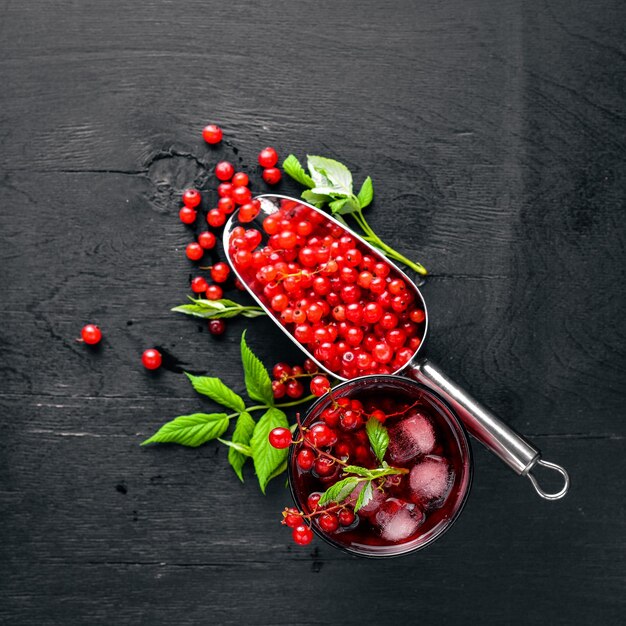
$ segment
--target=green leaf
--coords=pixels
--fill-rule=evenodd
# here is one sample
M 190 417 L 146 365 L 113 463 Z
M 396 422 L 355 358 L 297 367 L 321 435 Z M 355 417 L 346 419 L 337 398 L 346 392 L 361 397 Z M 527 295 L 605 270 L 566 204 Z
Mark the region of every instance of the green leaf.
M 271 430 L 278 427 L 289 428 L 287 417 L 283 411 L 273 407 L 268 409 L 255 426 L 250 445 L 253 455 L 253 462 L 261 490 L 264 494 L 268 483 L 272 478 L 280 473 L 281 468 L 286 461 L 288 454 L 288 449 L 276 449 L 269 442 L 268 436 Z
M 330 191 L 320 191 L 314 188 L 315 193 L 337 193 L 345 195 L 352 195 L 352 175 L 349 169 L 341 163 L 335 160 L 323 157 L 307 155 L 307 165 L 315 184 L 315 188 L 326 188 Z
M 218 377 L 195 376 L 185 372 L 193 387 L 197 392 L 207 396 L 220 404 L 236 411 L 240 412 L 245 410 L 245 404 L 242 398 L 225 385 Z
M 370 417 L 366 424 L 366 430 L 370 444 L 379 461 L 383 461 L 389 442 L 389 435 L 387 430 L 375 417 Z
M 301 196 L 305 201 L 319 209 L 323 208 L 323 207 L 328 201 L 332 199 L 330 196 L 317 194 L 309 189 L 302 192 Z
M 230 318 L 240 315 L 251 318 L 266 314 L 261 307 L 255 306 L 242 305 L 231 300 L 224 299 L 213 301 L 202 299 L 196 299 L 190 298 L 193 304 L 188 304 L 180 305 L 171 309 L 171 311 L 185 314 L 205 319 Z
M 348 215 L 354 213 L 361 213 L 361 208 L 357 199 L 353 196 L 346 199 L 345 203 L 341 207 L 334 215 L 337 219 L 341 215 Z
M 368 176 L 363 183 L 357 197 L 359 202 L 360 208 L 364 208 L 369 205 L 372 201 L 374 192 L 372 179 Z
M 232 442 L 233 446 L 229 449 L 228 456 L 228 461 L 239 478 L 243 483 L 243 475 L 242 470 L 248 456 L 253 456 L 251 442 L 252 436 L 256 426 L 255 422 L 248 412 L 244 411 L 238 417 L 235 429 L 232 436 Z M 241 445 L 246 447 L 251 452 L 247 453 L 234 447 L 234 445 Z
M 283 162 L 282 166 L 284 171 L 292 178 L 303 185 L 310 188 L 315 186 L 315 182 L 313 180 L 306 172 L 298 160 L 294 155 L 290 154 Z
M 344 500 L 352 493 L 359 483 L 360 479 L 356 477 L 349 477 L 339 481 L 327 489 L 320 498 L 318 504 L 322 506 L 330 502 L 336 502 L 338 503 Z
M 219 437 L 227 430 L 229 423 L 228 415 L 221 413 L 207 414 L 201 413 L 178 416 L 173 420 L 165 424 L 151 437 L 144 441 L 141 445 L 152 443 L 175 443 L 190 447 L 197 447 L 212 439 Z
M 372 482 L 368 481 L 363 488 L 359 494 L 355 503 L 354 510 L 355 514 L 361 508 L 369 503 L 373 497 L 373 493 Z
M 330 207 L 332 214 L 341 213 L 341 209 L 345 206 L 349 199 L 346 198 L 342 199 L 335 200 L 329 203 L 329 209 Z
M 348 465 L 343 468 L 344 473 L 350 473 L 366 477 L 371 477 L 372 470 L 359 466 L 352 465 Z
M 239 453 L 245 457 L 252 457 L 252 450 L 250 446 L 238 443 L 220 438 L 218 438 L 218 441 L 223 444 L 230 448 L 230 449 Z
M 244 371 L 246 388 L 251 399 L 262 402 L 270 406 L 274 406 L 274 400 L 270 376 L 261 362 L 247 345 L 245 338 L 246 332 L 244 331 L 241 340 L 241 354 Z

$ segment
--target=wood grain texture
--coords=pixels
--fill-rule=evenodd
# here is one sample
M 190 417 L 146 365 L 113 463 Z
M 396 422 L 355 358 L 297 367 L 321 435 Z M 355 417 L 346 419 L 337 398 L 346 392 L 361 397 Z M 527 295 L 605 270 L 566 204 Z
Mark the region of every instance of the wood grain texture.
M 624 81 L 626 9 L 619 0 L 500 2 L 273 2 L 33 2 L 0 5 L 0 417 L 3 435 L 0 441 L 0 622 L 8 624 L 317 624 L 480 623 L 622 624 L 626 615 L 624 384 L 626 380 L 625 263 L 626 130 Z M 248 468 L 246 484 L 238 484 L 221 447 L 141 449 L 137 444 L 167 418 L 213 405 L 193 393 L 184 377 L 169 368 L 148 376 L 138 363 L 141 351 L 152 344 L 164 347 L 180 367 L 216 375 L 243 391 L 237 341 L 247 325 L 251 344 L 267 364 L 299 356 L 268 320 L 233 321 L 221 342 L 211 339 L 204 324 L 168 312 L 184 299 L 192 267 L 182 253 L 193 232 L 177 222 L 179 193 L 191 183 L 209 191 L 215 162 L 228 157 L 250 174 L 255 191 L 265 191 L 256 166 L 256 152 L 269 143 L 286 153 L 332 155 L 349 165 L 358 181 L 371 174 L 377 197 L 367 216 L 378 233 L 405 254 L 424 263 L 433 273 L 423 289 L 432 319 L 427 352 L 454 377 L 572 473 L 573 491 L 560 503 L 539 502 L 529 485 L 476 445 L 474 490 L 462 517 L 445 537 L 422 553 L 375 563 L 350 557 L 319 543 L 299 551 L 277 519 L 289 496 L 277 480 L 263 499 Z M 106 337 L 100 349 L 90 352 L 73 340 L 87 320 L 101 324 Z M 198 131 L 210 120 L 223 125 L 228 142 L 212 150 L 202 142 Z M 299 186 L 285 180 L 277 190 L 297 195 Z

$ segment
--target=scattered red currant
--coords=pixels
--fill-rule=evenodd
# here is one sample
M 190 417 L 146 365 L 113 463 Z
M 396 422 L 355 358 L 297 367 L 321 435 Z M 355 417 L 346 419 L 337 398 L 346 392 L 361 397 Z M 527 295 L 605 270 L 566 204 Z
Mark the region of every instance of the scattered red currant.
M 206 292 L 208 286 L 207 282 L 203 277 L 197 276 L 192 279 L 191 284 L 191 288 L 194 293 L 202 293 Z
M 206 250 L 213 249 L 216 244 L 216 237 L 212 232 L 208 231 L 204 231 L 199 233 L 197 237 L 198 242 L 201 247 Z
M 197 211 L 187 206 L 183 206 L 179 211 L 179 218 L 182 223 L 189 225 L 194 223 L 196 219 L 197 215 Z
M 201 196 L 200 192 L 195 189 L 188 189 L 183 193 L 182 200 L 184 205 L 192 209 L 193 209 L 199 206 L 201 202 Z
M 275 185 L 281 180 L 282 176 L 281 170 L 275 167 L 265 168 L 262 174 L 262 177 L 265 182 L 270 185 Z
M 222 319 L 214 319 L 209 321 L 208 326 L 209 331 L 213 336 L 219 336 L 223 334 L 226 330 L 226 322 Z
M 212 145 L 217 144 L 222 141 L 223 135 L 223 131 L 219 126 L 212 124 L 209 125 L 205 126 L 202 132 L 202 135 L 205 142 Z
M 210 271 L 212 280 L 218 283 L 222 283 L 226 281 L 230 273 L 230 268 L 226 263 L 222 262 L 218 262 L 212 266 Z
M 145 368 L 151 370 L 157 369 L 161 366 L 162 362 L 162 356 L 158 350 L 154 349 L 148 349 L 143 352 L 142 357 L 142 363 Z
M 201 259 L 204 253 L 203 248 L 196 242 L 191 242 L 186 247 L 186 255 L 189 259 L 193 261 L 197 261 Z
M 231 182 L 234 187 L 243 186 L 248 186 L 249 182 L 249 176 L 244 172 L 236 172 L 233 176 Z
M 97 344 L 101 341 L 102 337 L 101 331 L 99 327 L 93 324 L 87 324 L 82 328 L 81 333 L 82 341 L 89 345 L 93 345 Z
M 286 428 L 278 427 L 270 431 L 268 438 L 271 445 L 275 448 L 279 449 L 283 449 L 287 448 L 291 445 L 292 441 L 292 435 L 290 430 Z
M 216 228 L 223 226 L 226 221 L 226 216 L 224 212 L 217 208 L 215 208 L 210 210 L 207 214 L 206 220 L 209 225 Z
M 223 293 L 223 289 L 218 285 L 211 284 L 207 286 L 206 291 L 206 295 L 205 293 L 207 299 L 213 301 L 222 299 Z
M 227 181 L 231 179 L 234 174 L 234 167 L 230 162 L 222 161 L 216 164 L 215 171 L 216 177 L 221 181 Z
M 250 202 L 252 198 L 251 192 L 249 188 L 245 186 L 236 186 L 232 192 L 232 200 L 238 205 L 243 205 Z
M 265 168 L 270 168 L 276 165 L 278 159 L 278 155 L 275 149 L 271 147 L 267 147 L 261 151 L 258 156 L 258 164 Z

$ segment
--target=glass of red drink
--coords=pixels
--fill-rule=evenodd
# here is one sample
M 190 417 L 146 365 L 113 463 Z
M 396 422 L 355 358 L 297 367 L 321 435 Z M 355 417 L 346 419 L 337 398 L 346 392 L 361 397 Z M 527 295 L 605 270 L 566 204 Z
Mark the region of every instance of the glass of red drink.
M 444 533 L 458 517 L 469 494 L 472 475 L 472 459 L 470 446 L 464 430 L 455 414 L 435 392 L 411 380 L 384 375 L 372 375 L 343 383 L 314 403 L 300 424 L 309 429 L 318 423 L 327 423 L 337 436 L 331 445 L 313 451 L 318 459 L 328 454 L 324 461 L 305 472 L 298 464 L 298 453 L 308 445 L 299 432 L 293 437 L 301 443 L 291 446 L 288 466 L 290 486 L 297 508 L 309 517 L 312 529 L 331 545 L 358 555 L 372 557 L 398 556 L 425 547 Z M 373 485 L 373 496 L 369 503 L 354 514 L 354 520 L 348 525 L 340 523 L 333 531 L 332 515 L 345 523 L 350 521 L 359 489 L 355 490 L 345 501 L 323 507 L 330 514 L 325 517 L 332 522 L 324 525 L 320 508 L 315 503 L 317 496 L 345 477 L 342 463 L 328 461 L 331 456 L 350 464 L 372 469 L 381 465 L 369 443 L 364 423 L 373 414 L 380 415 L 390 436 L 384 462 L 404 473 L 379 479 Z M 342 420 L 346 411 L 353 411 L 359 419 Z M 337 403 L 346 405 L 350 401 L 340 419 L 337 414 Z

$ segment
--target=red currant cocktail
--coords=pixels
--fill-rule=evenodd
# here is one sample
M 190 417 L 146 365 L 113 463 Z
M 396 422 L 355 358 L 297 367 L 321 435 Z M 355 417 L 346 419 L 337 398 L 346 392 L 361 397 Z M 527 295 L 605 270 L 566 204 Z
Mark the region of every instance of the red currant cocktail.
M 441 535 L 457 517 L 467 497 L 471 481 L 471 451 L 464 431 L 455 415 L 436 394 L 411 380 L 388 376 L 369 376 L 337 386 L 333 392 L 316 401 L 302 423 L 305 432 L 297 437 L 299 442 L 291 447 L 289 462 L 289 479 L 296 505 L 315 532 L 333 545 L 360 555 L 377 557 L 398 555 L 421 548 Z M 345 478 L 350 466 L 374 469 L 382 466 L 395 469 L 396 473 L 371 481 L 371 498 L 355 513 L 355 502 L 369 481 L 363 479 L 347 498 L 321 507 L 317 504 L 322 493 Z M 383 463 L 376 457 L 365 428 L 366 421 L 372 418 L 379 420 L 387 429 L 389 440 Z

